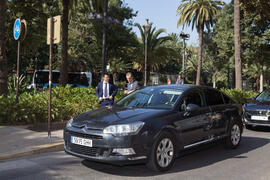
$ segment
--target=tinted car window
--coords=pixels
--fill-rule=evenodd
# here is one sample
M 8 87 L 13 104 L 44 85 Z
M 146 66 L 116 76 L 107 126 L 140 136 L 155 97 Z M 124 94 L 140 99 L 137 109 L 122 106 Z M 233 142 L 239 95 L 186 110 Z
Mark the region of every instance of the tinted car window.
M 202 107 L 203 106 L 203 102 L 200 94 L 198 91 L 193 91 L 189 93 L 183 98 L 183 99 L 181 103 L 181 110 L 184 111 L 188 104 L 194 104 L 200 106 L 198 107 Z
M 49 72 L 38 71 L 38 73 L 37 71 L 35 75 L 36 81 L 36 83 L 44 84 L 49 82 Z M 59 83 L 59 81 L 60 73 L 58 72 L 52 72 L 52 82 L 55 83 Z
M 208 106 L 210 106 L 224 104 L 224 103 L 221 93 L 219 91 L 210 89 L 206 89 L 205 91 L 204 89 L 205 95 L 205 99 Z

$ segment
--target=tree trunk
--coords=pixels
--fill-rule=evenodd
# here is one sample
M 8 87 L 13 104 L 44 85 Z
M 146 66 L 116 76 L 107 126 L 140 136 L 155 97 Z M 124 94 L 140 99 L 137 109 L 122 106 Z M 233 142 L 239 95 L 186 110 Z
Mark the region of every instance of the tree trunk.
M 236 79 L 235 76 L 236 78 L 235 74 L 236 76 L 235 69 L 233 69 L 231 73 L 232 73 L 231 85 L 231 89 L 234 89 L 236 84 Z
M 213 78 L 212 77 L 213 83 L 213 88 L 216 88 L 216 77 L 217 71 L 214 71 Z
M 198 61 L 197 72 L 196 81 L 196 85 L 200 85 L 201 72 L 202 64 L 202 59 L 203 43 L 203 30 L 204 26 L 203 25 L 199 25 L 199 42 L 198 57 Z
M 115 84 L 118 80 L 118 73 L 114 72 L 113 75 L 113 83 Z
M 68 46 L 68 20 L 69 4 L 69 0 L 62 0 L 63 12 L 62 29 L 62 52 L 61 61 L 60 78 L 60 83 L 63 87 L 64 86 L 67 84 L 68 80 L 68 52 L 67 54 Z
M 263 91 L 264 83 L 263 69 L 263 63 L 261 63 L 260 66 L 260 91 L 258 92 L 262 92 Z
M 238 89 L 242 89 L 242 75 L 241 58 L 241 45 L 240 28 L 240 0 L 234 0 L 234 28 L 235 52 L 235 74 L 236 82 L 235 87 Z
M 5 0 L 0 0 L 0 38 L 0 95 L 7 95 L 8 93 L 8 72 L 6 55 L 5 40 L 5 27 L 6 13 L 6 9 L 7 1 Z

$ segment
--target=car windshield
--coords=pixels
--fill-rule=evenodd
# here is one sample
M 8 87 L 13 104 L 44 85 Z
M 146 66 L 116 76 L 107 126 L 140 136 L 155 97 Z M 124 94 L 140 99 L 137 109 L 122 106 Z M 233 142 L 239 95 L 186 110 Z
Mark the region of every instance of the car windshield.
M 125 97 L 116 103 L 117 105 L 127 107 L 135 107 L 154 108 L 171 109 L 175 104 L 183 92 L 183 90 L 179 89 L 165 88 L 149 87 L 148 87 L 141 90 L 139 90 Z
M 267 91 L 263 91 L 256 99 L 256 100 L 261 101 L 270 101 L 270 90 L 265 90 Z

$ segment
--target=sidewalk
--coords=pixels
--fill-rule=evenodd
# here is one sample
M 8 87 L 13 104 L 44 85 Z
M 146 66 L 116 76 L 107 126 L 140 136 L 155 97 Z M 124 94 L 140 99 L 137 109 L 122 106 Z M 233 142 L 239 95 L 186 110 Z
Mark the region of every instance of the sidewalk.
M 0 126 L 0 138 L 1 136 L 0 145 L 0 161 L 9 159 L 14 158 L 16 158 L 28 155 L 43 153 L 47 152 L 58 151 L 63 150 L 63 130 L 52 131 L 51 136 L 51 138 L 48 138 L 48 133 L 46 132 L 37 132 L 29 130 L 24 126 Z

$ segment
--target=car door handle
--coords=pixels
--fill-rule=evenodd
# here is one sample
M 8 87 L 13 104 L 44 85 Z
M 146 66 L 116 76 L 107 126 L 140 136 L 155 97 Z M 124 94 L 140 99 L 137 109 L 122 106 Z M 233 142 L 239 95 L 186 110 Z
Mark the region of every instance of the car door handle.
M 182 115 L 185 117 L 186 117 L 190 116 L 190 112 L 186 112 Z

